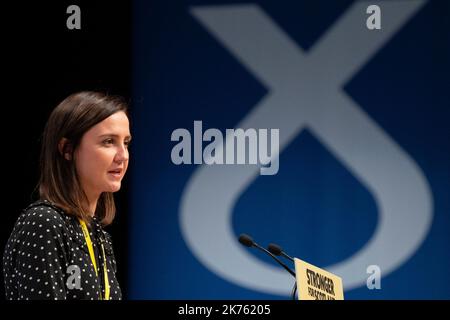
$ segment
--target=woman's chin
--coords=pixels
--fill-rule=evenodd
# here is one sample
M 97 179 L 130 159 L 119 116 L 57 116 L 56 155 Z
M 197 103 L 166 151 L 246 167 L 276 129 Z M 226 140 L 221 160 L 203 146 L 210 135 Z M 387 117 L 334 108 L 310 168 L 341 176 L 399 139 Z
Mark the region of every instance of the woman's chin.
M 116 182 L 114 183 L 110 183 L 107 189 L 107 190 L 104 191 L 109 192 L 113 193 L 119 191 L 121 187 L 121 182 Z

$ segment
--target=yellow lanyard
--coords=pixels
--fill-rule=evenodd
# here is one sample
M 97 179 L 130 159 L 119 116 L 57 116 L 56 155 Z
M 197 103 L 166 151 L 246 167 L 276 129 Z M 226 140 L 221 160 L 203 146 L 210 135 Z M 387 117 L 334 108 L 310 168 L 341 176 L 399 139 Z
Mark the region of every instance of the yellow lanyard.
M 95 257 L 92 242 L 89 233 L 88 229 L 84 220 L 80 219 L 79 220 L 85 239 L 89 252 L 89 254 L 97 276 L 98 278 L 98 273 L 96 261 Z M 102 242 L 101 246 L 103 258 L 104 263 L 103 264 L 104 277 L 105 289 L 105 295 L 104 299 L 109 301 L 110 293 L 110 289 L 109 285 L 107 269 L 106 262 L 106 257 L 104 247 Z M 100 294 L 100 299 L 102 299 L 102 297 Z

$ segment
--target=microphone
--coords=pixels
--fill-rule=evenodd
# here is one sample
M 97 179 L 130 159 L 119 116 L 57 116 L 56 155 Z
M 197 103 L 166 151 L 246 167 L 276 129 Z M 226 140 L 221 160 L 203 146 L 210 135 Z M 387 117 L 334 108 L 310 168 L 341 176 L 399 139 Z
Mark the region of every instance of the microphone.
M 271 242 L 268 246 L 268 251 L 277 256 L 282 256 L 293 262 L 294 262 L 294 259 L 284 252 L 280 246 L 276 244 L 272 243 Z M 292 299 L 295 300 L 295 294 L 297 290 L 297 283 L 295 283 L 292 292 Z
M 277 256 L 282 256 L 293 262 L 294 262 L 294 259 L 285 253 L 279 245 L 272 243 L 271 242 L 268 246 L 268 251 Z
M 295 272 L 293 271 L 281 261 L 273 254 L 266 249 L 262 247 L 255 242 L 253 240 L 249 235 L 245 234 L 241 234 L 239 237 L 239 242 L 245 246 L 250 247 L 255 247 L 260 250 L 272 257 L 273 259 L 285 269 L 295 278 L 296 278 Z

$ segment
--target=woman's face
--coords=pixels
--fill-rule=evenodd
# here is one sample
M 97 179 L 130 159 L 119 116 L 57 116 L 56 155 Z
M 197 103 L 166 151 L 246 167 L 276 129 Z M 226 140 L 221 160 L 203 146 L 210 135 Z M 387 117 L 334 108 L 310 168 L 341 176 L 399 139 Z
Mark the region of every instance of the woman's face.
M 119 190 L 121 186 L 121 181 L 127 169 L 129 157 L 128 149 L 128 145 L 131 139 L 129 128 L 129 122 L 128 118 L 124 112 L 119 111 L 89 129 L 83 136 L 74 156 L 76 169 L 83 189 L 90 201 L 95 200 L 99 197 L 102 192 L 115 192 Z

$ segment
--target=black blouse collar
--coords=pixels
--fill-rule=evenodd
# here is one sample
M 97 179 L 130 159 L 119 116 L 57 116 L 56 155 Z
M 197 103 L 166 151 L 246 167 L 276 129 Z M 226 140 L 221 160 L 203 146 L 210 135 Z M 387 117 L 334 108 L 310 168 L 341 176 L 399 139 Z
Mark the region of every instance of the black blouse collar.
M 41 199 L 33 203 L 26 208 L 25 211 L 30 209 L 34 207 L 43 206 L 49 207 L 53 209 L 63 216 L 66 221 L 70 219 L 70 224 L 74 227 L 68 228 L 71 236 L 73 240 L 79 244 L 79 247 L 88 252 L 88 249 L 80 226 L 78 220 L 74 217 L 68 214 L 61 208 L 55 204 L 45 199 Z M 103 230 L 102 226 L 98 217 L 94 216 L 91 221 L 90 228 L 89 228 L 93 235 L 95 239 L 104 243 L 105 251 L 107 255 L 111 255 L 112 251 L 111 242 L 105 231 Z

